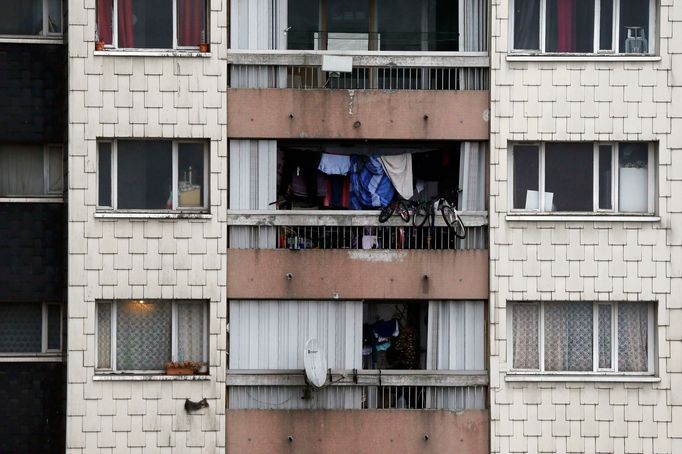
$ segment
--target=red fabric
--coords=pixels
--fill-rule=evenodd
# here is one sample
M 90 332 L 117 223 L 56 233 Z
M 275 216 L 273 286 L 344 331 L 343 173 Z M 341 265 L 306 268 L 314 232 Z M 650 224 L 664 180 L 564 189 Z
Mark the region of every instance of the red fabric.
M 203 10 L 204 0 L 178 0 L 178 46 L 187 46 L 198 47 L 201 42 L 206 42 L 206 36 L 202 37 L 202 32 L 204 28 L 204 12 Z
M 97 0 L 97 12 L 98 34 L 98 41 L 102 41 L 106 44 L 112 44 L 112 20 L 113 0 Z
M 558 45 L 557 47 L 559 52 L 574 52 L 576 47 L 575 24 L 575 8 L 576 10 L 575 0 L 557 0 L 558 28 Z
M 130 48 L 134 47 L 133 13 L 132 0 L 118 0 L 118 47 L 123 48 Z

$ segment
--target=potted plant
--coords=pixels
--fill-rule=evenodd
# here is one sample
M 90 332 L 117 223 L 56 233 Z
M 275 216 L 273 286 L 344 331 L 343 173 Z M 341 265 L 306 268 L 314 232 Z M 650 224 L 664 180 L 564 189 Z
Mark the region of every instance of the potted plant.
M 192 375 L 197 374 L 200 370 L 204 369 L 206 365 L 204 362 L 192 361 L 174 361 L 165 363 L 165 369 L 167 375 Z
M 105 49 L 105 44 L 103 40 L 101 39 L 100 39 L 98 30 L 97 29 L 95 39 L 96 37 L 95 46 L 95 51 L 104 51 Z
M 205 30 L 202 30 L 201 35 L 201 40 L 199 46 L 199 50 L 201 53 L 205 53 L 209 52 L 209 45 L 207 41 L 205 36 L 206 36 Z

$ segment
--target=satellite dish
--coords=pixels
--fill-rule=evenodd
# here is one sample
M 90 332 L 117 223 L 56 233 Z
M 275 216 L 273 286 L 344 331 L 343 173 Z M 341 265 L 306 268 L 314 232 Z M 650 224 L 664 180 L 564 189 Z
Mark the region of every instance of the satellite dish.
M 325 352 L 316 338 L 309 338 L 305 345 L 304 354 L 304 364 L 307 381 L 312 385 L 317 388 L 324 386 L 327 380 L 327 369 L 328 371 L 326 356 Z

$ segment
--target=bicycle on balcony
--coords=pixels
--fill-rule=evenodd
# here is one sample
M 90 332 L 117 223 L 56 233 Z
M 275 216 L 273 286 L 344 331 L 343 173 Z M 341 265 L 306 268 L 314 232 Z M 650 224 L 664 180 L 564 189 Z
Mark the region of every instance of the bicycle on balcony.
M 379 222 L 384 223 L 388 221 L 396 212 L 406 223 L 412 220 L 412 224 L 416 227 L 435 226 L 435 217 L 436 211 L 440 211 L 443 218 L 447 226 L 451 228 L 457 238 L 462 239 L 466 238 L 466 230 L 462 220 L 454 204 L 450 203 L 446 198 L 438 197 L 429 200 L 418 202 L 398 198 L 387 206 L 383 208 L 379 216 Z

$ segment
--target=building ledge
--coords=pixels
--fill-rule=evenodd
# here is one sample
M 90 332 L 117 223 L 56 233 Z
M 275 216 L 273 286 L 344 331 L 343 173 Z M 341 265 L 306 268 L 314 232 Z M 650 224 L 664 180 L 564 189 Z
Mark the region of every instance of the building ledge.
M 505 376 L 505 382 L 599 382 L 622 383 L 659 383 L 662 378 L 649 375 L 634 375 L 612 374 L 558 374 L 536 373 L 514 373 L 508 372 Z
M 660 216 L 642 215 L 644 216 L 632 215 L 603 215 L 599 214 L 589 215 L 565 215 L 543 214 L 509 214 L 505 216 L 505 220 L 511 222 L 522 222 L 526 221 L 541 222 L 569 222 L 573 221 L 578 222 L 635 222 L 656 223 L 661 221 Z
M 0 35 L 0 43 L 34 44 L 64 44 L 63 35 L 57 34 L 50 36 L 40 36 L 36 35 L 32 36 L 20 35 Z
M 211 52 L 201 52 L 193 50 L 156 49 L 130 49 L 132 50 L 124 49 L 109 49 L 111 50 L 98 51 L 94 51 L 94 56 L 106 56 L 129 57 L 188 57 L 211 58 Z
M 93 376 L 93 381 L 209 381 L 213 378 L 209 375 L 176 375 L 154 374 L 132 374 L 110 373 L 98 373 Z
M 203 220 L 212 219 L 212 214 L 208 213 L 184 212 L 163 212 L 159 213 L 147 212 L 131 212 L 118 211 L 114 212 L 96 212 L 93 216 L 97 219 L 201 219 Z
M 662 56 L 650 55 L 612 55 L 590 54 L 525 54 L 508 54 L 505 61 L 516 62 L 658 62 L 662 60 Z
M 0 203 L 63 203 L 63 197 L 0 197 Z

